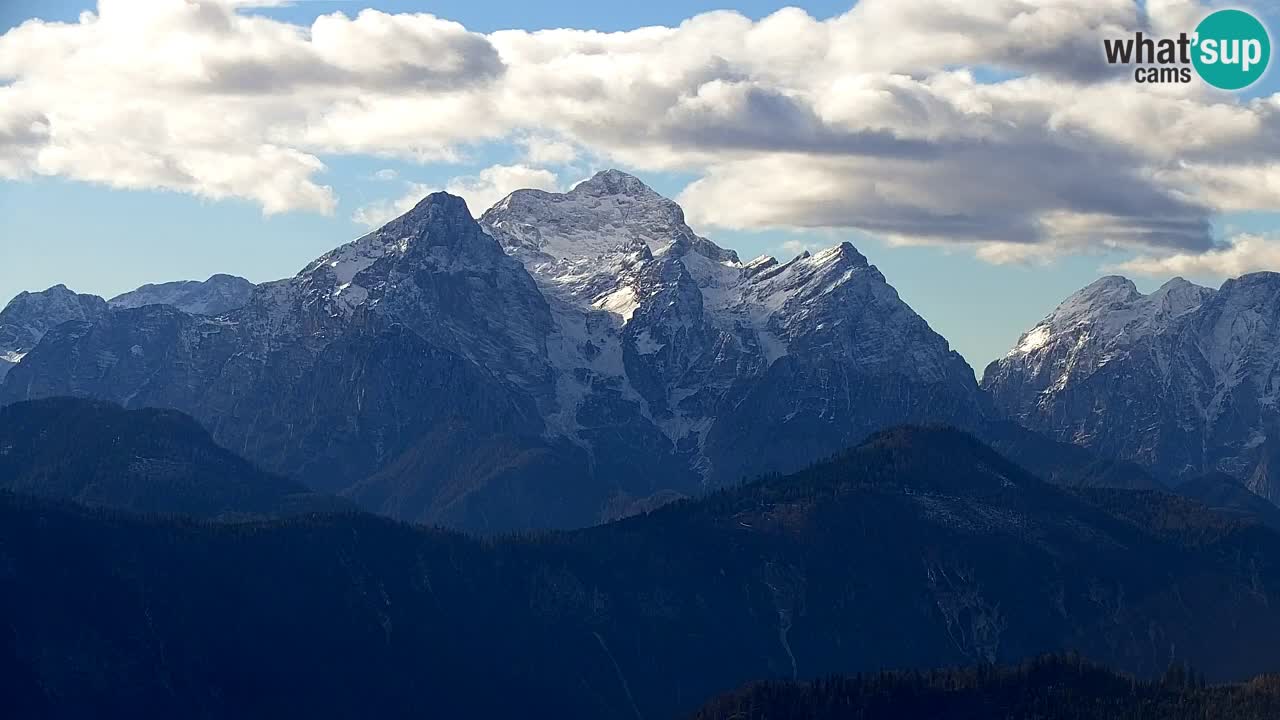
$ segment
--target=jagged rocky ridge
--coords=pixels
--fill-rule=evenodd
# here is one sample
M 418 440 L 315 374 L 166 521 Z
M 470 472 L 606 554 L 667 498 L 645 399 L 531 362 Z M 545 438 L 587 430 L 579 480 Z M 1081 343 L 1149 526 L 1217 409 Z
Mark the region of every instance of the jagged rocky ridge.
M 257 286 L 243 308 L 201 317 L 165 305 L 110 309 L 100 317 L 64 323 L 50 333 L 0 385 L 0 402 L 67 394 L 184 410 L 207 426 L 219 442 L 269 469 L 325 491 L 339 491 L 392 516 L 480 529 L 586 524 L 762 473 L 790 471 L 856 443 L 873 430 L 913 420 L 973 427 L 981 421 L 981 401 L 970 367 L 898 297 L 878 270 L 848 243 L 783 263 L 767 257 L 747 263 L 689 230 L 679 207 L 624 173 L 606 170 L 563 195 L 518 190 L 475 222 L 460 198 L 434 193 L 399 219 L 314 261 L 293 278 Z
M 181 281 L 152 285 L 146 285 L 108 300 L 94 295 L 76 293 L 60 284 L 40 292 L 23 292 L 11 300 L 0 313 L 0 379 L 34 347 L 48 330 L 68 321 L 93 322 L 105 314 L 108 308 L 131 308 L 154 304 L 168 304 L 192 314 L 216 315 L 245 305 L 254 285 L 240 277 L 219 274 L 204 281 Z
M 1013 351 L 987 368 L 982 383 L 997 406 L 1028 427 L 1058 439 L 1076 443 L 1108 456 L 1138 461 L 1173 481 L 1219 471 L 1246 483 L 1251 490 L 1274 501 L 1280 500 L 1280 287 L 1280 274 L 1260 272 L 1229 280 L 1216 291 L 1175 278 L 1147 296 L 1140 293 L 1130 280 L 1107 276 L 1076 293 L 1021 338 Z

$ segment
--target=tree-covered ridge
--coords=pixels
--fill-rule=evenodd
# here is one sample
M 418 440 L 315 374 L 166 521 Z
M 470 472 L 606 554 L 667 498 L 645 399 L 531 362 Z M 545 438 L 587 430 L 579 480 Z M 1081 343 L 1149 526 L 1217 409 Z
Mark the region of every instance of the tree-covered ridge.
M 147 514 L 174 514 L 223 519 L 343 508 L 346 502 L 317 495 L 298 482 L 267 473 L 233 453 L 215 444 L 206 430 L 188 416 L 177 411 L 148 408 L 128 411 L 115 404 L 74 398 L 55 398 L 17 403 L 0 408 L 0 489 Z
M 1158 680 L 1143 680 L 1120 674 L 1073 655 L 1044 656 L 1013 667 L 980 666 L 958 669 L 874 673 L 823 678 L 812 682 L 757 682 L 714 699 L 692 716 L 696 720 L 872 720 L 904 718 L 919 720 L 1200 720 L 1211 718 L 1235 720 L 1270 720 L 1280 716 L 1280 675 L 1261 676 L 1241 684 L 1208 685 L 1198 673 L 1176 663 Z
M 14 495 L 0 495 L 0 632 L 0 668 L 35 717 L 134 717 L 140 712 L 173 717 L 483 717 L 644 718 L 686 716 L 713 696 L 753 680 L 810 678 L 895 667 L 934 667 L 1007 662 L 1071 648 L 1116 668 L 1146 676 L 1159 675 L 1172 659 L 1191 661 L 1216 680 L 1241 678 L 1280 666 L 1280 649 L 1258 638 L 1280 637 L 1280 536 L 1262 526 L 1225 520 L 1184 499 L 1159 493 L 1082 495 L 1042 482 L 962 432 L 909 428 L 878 435 L 863 446 L 794 475 L 772 478 L 596 528 L 481 541 L 356 513 L 307 515 L 232 524 L 149 518 Z

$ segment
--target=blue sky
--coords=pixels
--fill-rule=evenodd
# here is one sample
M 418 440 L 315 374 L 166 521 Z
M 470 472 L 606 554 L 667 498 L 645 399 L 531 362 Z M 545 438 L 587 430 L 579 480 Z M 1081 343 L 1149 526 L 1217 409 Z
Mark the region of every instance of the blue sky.
M 74 179 L 76 172 L 39 173 L 0 182 L 0 297 L 61 282 L 80 291 L 110 296 L 146 282 L 202 277 L 225 271 L 260 281 L 292 275 L 315 256 L 366 231 L 353 217 L 360 208 L 396 200 L 409 185 L 441 189 L 457 178 L 475 177 L 486 168 L 524 163 L 524 148 L 511 136 L 457 143 L 457 156 L 444 161 L 377 152 L 309 150 L 325 164 L 315 181 L 331 189 L 336 203 L 327 214 L 305 206 L 267 214 L 256 197 L 212 197 L 181 188 L 115 189 L 101 182 Z M 693 226 L 698 231 L 747 258 L 763 253 L 786 255 L 801 247 L 818 248 L 849 239 L 877 264 L 903 297 L 960 351 L 979 372 L 1065 296 L 1104 274 L 1106 268 L 1135 258 L 1188 252 L 1184 246 L 1152 249 L 1110 245 L 1044 245 L 1047 262 L 1036 261 L 1034 250 L 1020 262 L 994 264 L 974 251 L 975 243 L 892 241 L 872 223 L 844 222 L 838 210 L 823 229 L 785 228 L 789 223 L 760 222 L 758 227 Z M 471 1 L 425 2 L 370 0 L 366 2 L 311 2 L 250 11 L 289 24 L 308 26 L 318 15 L 340 11 L 352 16 L 368 4 L 388 13 L 429 12 L 483 34 L 508 28 L 536 29 L 565 27 L 613 32 L 653 25 L 675 26 L 695 14 L 727 6 L 724 2 L 601 3 L 597 2 L 504 3 Z M 630 171 L 667 196 L 678 197 L 698 178 L 719 168 L 636 167 L 626 162 L 628 149 L 583 153 L 572 161 L 543 163 L 563 187 L 608 164 Z M 1280 228 L 1280 213 L 1230 208 L 1209 214 L 1213 237 L 1220 243 L 1239 233 L 1269 234 Z M 71 21 L 94 3 L 11 0 L 0 5 L 0 31 L 32 18 Z M 979 83 L 998 83 L 1035 72 L 1001 70 L 998 65 L 967 63 Z M 769 15 L 785 4 L 737 1 L 728 6 L 755 21 Z M 847 11 L 843 2 L 800 3 L 813 19 L 824 20 Z M 1243 98 L 1268 96 L 1280 90 L 1280 73 L 1272 72 Z M 1225 273 L 1191 261 L 1191 278 L 1216 285 Z M 1133 276 L 1141 288 L 1151 290 L 1174 273 L 1156 271 Z

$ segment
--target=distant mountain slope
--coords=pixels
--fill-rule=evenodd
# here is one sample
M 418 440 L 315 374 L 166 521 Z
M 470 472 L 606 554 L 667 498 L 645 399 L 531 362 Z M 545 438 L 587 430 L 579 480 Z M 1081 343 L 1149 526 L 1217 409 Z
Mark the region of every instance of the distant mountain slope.
M 1011 460 L 1043 479 L 1055 484 L 1070 487 L 1108 487 L 1141 490 L 1167 490 L 1167 486 L 1146 469 L 1133 462 L 1104 458 L 1080 446 L 1054 439 L 1027 429 L 1012 421 L 992 419 L 982 425 L 975 433 L 985 442 Z
M 0 489 L 85 504 L 144 513 L 181 514 L 206 518 L 288 514 L 305 511 L 342 509 L 346 505 L 337 499 L 316 496 L 300 484 L 262 472 L 230 452 L 214 445 L 207 432 L 190 418 L 174 411 L 148 409 L 127 411 L 107 403 L 66 397 L 14 404 L 0 409 Z
M 859 676 L 827 678 L 813 683 L 759 682 L 712 700 L 694 715 L 695 720 L 847 720 L 851 718 L 933 718 L 951 720 L 989 720 L 993 718 L 1049 720 L 1116 720 L 1128 717 L 1149 720 L 1201 720 L 1206 717 L 1239 720 L 1268 720 L 1280 716 L 1280 676 L 1264 676 L 1242 685 L 1204 686 L 1190 671 L 1174 666 L 1157 682 L 1138 681 L 1073 657 L 1043 657 L 1012 668 L 979 667 L 925 672 L 889 672 Z
M 1280 530 L 1280 507 L 1253 492 L 1242 482 L 1223 473 L 1212 473 L 1182 482 L 1174 489 L 1177 493 L 1198 501 L 1213 510 L 1228 514 L 1256 520 Z
M 1228 281 L 1215 291 L 1176 278 L 1149 295 L 1140 294 L 1130 280 L 1108 276 L 1077 292 L 1022 337 L 1006 357 L 988 366 L 982 382 L 997 407 L 1029 428 L 1059 440 L 1079 444 L 1106 457 L 1139 462 L 1165 478 L 1187 478 L 1219 471 L 1246 482 L 1254 492 L 1274 501 L 1280 500 L 1274 460 L 1280 453 L 1280 274 L 1259 272 Z
M 188 280 L 144 285 L 132 291 L 117 296 L 107 301 L 110 306 L 116 308 L 132 308 L 158 304 L 171 305 L 189 313 L 203 315 L 218 315 L 244 306 L 250 299 L 254 285 L 244 278 L 223 274 L 216 274 L 204 281 Z
M 1259 639 L 1280 636 L 1280 537 L 1266 528 L 1230 522 L 1185 499 L 1154 492 L 1091 491 L 1081 496 L 1040 482 L 970 437 L 953 431 L 906 429 L 881 434 L 858 449 L 791 476 L 773 478 L 597 528 L 482 543 L 361 515 L 318 516 L 232 526 L 158 523 L 8 496 L 0 497 L 0 609 L 13 632 L 0 635 L 0 664 L 23 681 L 27 703 L 47 705 L 60 715 L 271 717 L 414 716 L 604 718 L 676 717 L 749 680 L 805 678 L 894 667 L 925 667 L 1011 661 L 1067 647 L 1142 675 L 1160 674 L 1172 660 L 1187 660 L 1218 678 L 1242 677 L 1280 665 L 1280 648 Z
M 12 367 L 21 361 L 49 330 L 67 321 L 94 321 L 108 310 L 106 302 L 97 296 L 74 293 L 63 285 L 57 285 L 45 291 L 36 293 L 24 292 L 12 299 L 0 312 L 0 382 Z
M 243 278 L 227 275 L 214 275 L 206 281 L 183 281 L 144 286 L 106 301 L 96 295 L 75 293 L 60 284 L 40 292 L 23 292 L 11 300 L 0 313 L 0 382 L 11 368 L 23 359 L 48 331 L 67 321 L 93 322 L 106 314 L 109 308 L 129 308 L 155 304 L 171 305 L 185 312 L 208 315 L 214 315 L 240 307 L 247 301 L 253 285 Z

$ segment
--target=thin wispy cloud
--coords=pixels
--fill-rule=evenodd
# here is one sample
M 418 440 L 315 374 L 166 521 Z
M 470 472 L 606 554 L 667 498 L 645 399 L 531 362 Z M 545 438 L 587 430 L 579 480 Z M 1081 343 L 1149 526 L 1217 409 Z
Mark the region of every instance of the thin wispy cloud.
M 1141 256 L 1113 266 L 1114 271 L 1161 277 L 1176 275 L 1211 277 L 1233 277 L 1262 270 L 1280 270 L 1280 235 L 1244 233 L 1232 237 L 1204 253 L 1179 253 L 1162 256 Z

